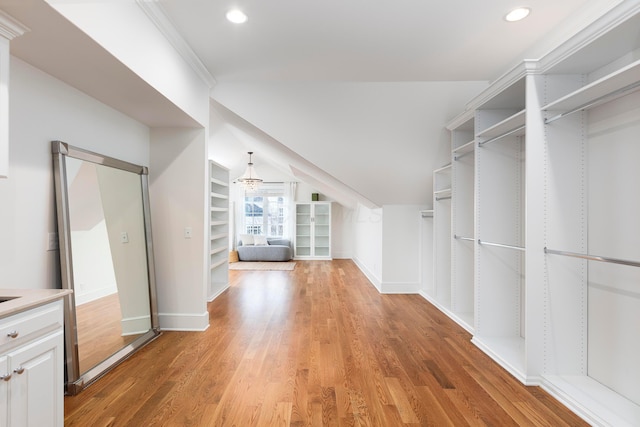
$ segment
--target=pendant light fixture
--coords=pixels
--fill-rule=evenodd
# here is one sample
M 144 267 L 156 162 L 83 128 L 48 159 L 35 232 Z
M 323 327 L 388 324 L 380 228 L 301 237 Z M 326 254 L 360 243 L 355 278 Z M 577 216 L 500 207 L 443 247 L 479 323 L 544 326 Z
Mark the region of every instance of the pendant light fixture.
M 247 168 L 242 176 L 236 180 L 243 185 L 246 191 L 255 191 L 263 181 L 263 180 L 258 177 L 253 169 L 253 164 L 251 158 L 253 152 L 248 152 L 249 156 L 249 162 Z

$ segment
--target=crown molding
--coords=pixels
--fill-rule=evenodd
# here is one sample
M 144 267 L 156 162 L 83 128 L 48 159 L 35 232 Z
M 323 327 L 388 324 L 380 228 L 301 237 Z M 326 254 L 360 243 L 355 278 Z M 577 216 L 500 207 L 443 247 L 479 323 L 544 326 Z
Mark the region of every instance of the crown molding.
M 139 6 L 184 59 L 203 81 L 211 88 L 215 87 L 216 81 L 196 54 L 189 45 L 179 33 L 171 22 L 158 0 L 135 0 Z
M 528 74 L 537 73 L 539 69 L 538 62 L 535 60 L 523 60 L 495 80 L 483 91 L 466 104 L 465 110 L 475 110 L 485 103 L 493 98 L 500 93 L 513 85 L 522 79 Z
M 628 0 L 622 2 L 608 11 L 600 17 L 564 42 L 549 52 L 540 59 L 540 69 L 545 72 L 568 58 L 605 34 L 615 28 L 640 12 L 640 1 L 636 0 Z
M 0 36 L 1 36 L 9 40 L 22 35 L 25 33 L 30 31 L 30 29 L 20 22 L 0 9 Z

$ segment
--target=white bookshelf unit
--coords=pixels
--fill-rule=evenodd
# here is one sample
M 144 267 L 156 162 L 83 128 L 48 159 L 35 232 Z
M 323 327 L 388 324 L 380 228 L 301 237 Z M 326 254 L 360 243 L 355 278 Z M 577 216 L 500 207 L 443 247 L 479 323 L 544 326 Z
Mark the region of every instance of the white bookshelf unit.
M 229 234 L 229 170 L 211 160 L 209 162 L 209 192 L 210 196 L 209 235 L 209 260 L 210 276 L 208 294 L 209 299 L 213 298 L 228 286 Z
M 636 189 L 640 178 L 640 60 L 640 2 L 623 2 L 539 60 L 528 60 L 510 70 L 467 104 L 467 108 L 446 127 L 451 133 L 452 167 L 434 170 L 434 288 L 423 295 L 471 333 L 473 342 L 523 383 L 542 387 L 594 426 L 640 426 L 640 314 L 640 220 L 640 194 Z
M 294 258 L 299 259 L 306 259 L 327 260 L 331 259 L 331 202 L 312 202 L 308 203 L 296 203 L 296 231 L 294 245 Z

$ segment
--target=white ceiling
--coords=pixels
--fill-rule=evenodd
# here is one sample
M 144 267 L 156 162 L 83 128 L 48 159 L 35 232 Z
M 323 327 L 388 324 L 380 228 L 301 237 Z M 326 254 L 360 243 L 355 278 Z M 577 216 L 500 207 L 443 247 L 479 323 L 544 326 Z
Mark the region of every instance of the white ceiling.
M 433 169 L 447 163 L 449 154 L 445 124 L 464 109 L 465 103 L 522 59 L 536 59 L 622 0 L 375 0 L 321 0 L 0 0 L 0 7 L 31 27 L 31 32 L 11 42 L 11 53 L 150 126 L 195 126 L 194 121 L 118 61 L 108 57 L 109 53 L 44 3 L 78 9 L 135 2 L 161 10 L 171 24 L 169 30 L 178 33 L 217 81 L 210 98 L 222 107 L 233 138 L 215 137 L 213 153 L 237 151 L 235 163 L 225 165 L 238 172 L 246 165 L 245 151 L 256 151 L 256 158 L 285 170 L 339 200 L 352 199 L 373 207 L 388 204 L 430 204 Z M 513 6 L 531 6 L 532 14 L 521 23 L 508 23 L 502 19 Z M 233 5 L 242 8 L 250 19 L 243 25 L 234 25 L 225 20 L 225 14 Z M 112 26 L 118 32 L 128 21 L 125 16 Z
M 602 0 L 375 0 L 334 0 L 312 1 L 288 0 L 157 0 L 180 33 L 219 82 L 269 80 L 394 81 L 493 80 L 528 53 L 539 56 L 542 52 L 531 51 L 543 38 L 572 31 L 583 23 L 594 11 L 614 2 Z M 514 7 L 527 5 L 533 10 L 528 18 L 518 23 L 509 23 L 502 18 Z M 248 15 L 248 21 L 240 26 L 226 21 L 225 14 L 232 7 L 238 7 Z
M 404 0 L 338 0 L 312 1 L 288 0 L 157 0 L 165 15 L 217 81 L 211 98 L 264 133 L 273 154 L 274 142 L 282 144 L 282 156 L 269 156 L 273 164 L 286 164 L 290 150 L 354 192 L 354 200 L 364 197 L 373 205 L 396 204 L 431 204 L 432 170 L 449 162 L 447 134 L 443 126 L 464 108 L 464 104 L 494 80 L 524 59 L 538 58 L 620 0 L 450 0 L 428 1 Z M 293 164 L 289 164 L 292 175 L 317 186 L 323 183 L 330 197 L 333 186 L 312 171 L 303 176 Z M 510 23 L 504 20 L 506 13 L 515 7 L 524 5 L 532 9 L 530 16 L 522 22 Z M 255 138 L 236 137 L 233 144 L 243 151 L 256 151 L 259 160 L 262 148 Z M 238 7 L 248 15 L 248 21 L 240 26 L 226 21 L 225 14 L 232 7 Z M 231 168 L 243 168 L 241 163 Z

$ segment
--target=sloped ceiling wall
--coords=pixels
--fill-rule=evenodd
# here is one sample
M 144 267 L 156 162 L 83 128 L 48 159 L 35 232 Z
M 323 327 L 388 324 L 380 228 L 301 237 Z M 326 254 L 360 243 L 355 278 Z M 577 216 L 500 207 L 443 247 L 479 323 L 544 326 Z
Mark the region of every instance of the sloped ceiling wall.
M 466 102 L 487 86 L 487 82 L 404 82 L 400 83 L 265 82 L 261 83 L 220 83 L 212 90 L 212 98 L 255 128 L 259 133 L 281 145 L 281 152 L 292 151 L 352 190 L 355 201 L 359 195 L 379 206 L 387 204 L 430 204 L 432 185 L 432 170 L 449 162 L 450 158 L 449 137 L 444 127 L 446 122 L 462 111 Z M 279 163 L 276 150 L 269 152 L 270 160 Z M 313 171 L 303 171 L 313 178 Z

